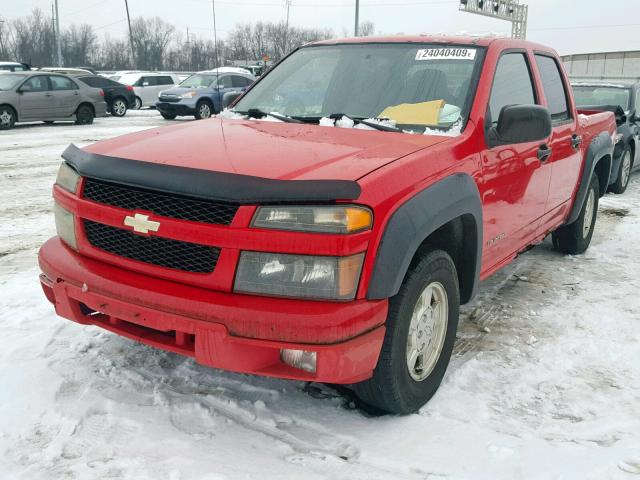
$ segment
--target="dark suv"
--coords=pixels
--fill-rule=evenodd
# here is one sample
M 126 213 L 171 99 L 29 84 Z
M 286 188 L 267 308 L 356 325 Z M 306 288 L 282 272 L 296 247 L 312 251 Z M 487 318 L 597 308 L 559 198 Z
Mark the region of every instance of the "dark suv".
M 124 116 L 129 108 L 134 108 L 135 104 L 135 97 L 134 90 L 132 86 L 119 83 L 97 75 L 78 76 L 77 78 L 90 87 L 101 88 L 105 94 L 105 99 L 110 113 L 115 116 L 120 117 Z

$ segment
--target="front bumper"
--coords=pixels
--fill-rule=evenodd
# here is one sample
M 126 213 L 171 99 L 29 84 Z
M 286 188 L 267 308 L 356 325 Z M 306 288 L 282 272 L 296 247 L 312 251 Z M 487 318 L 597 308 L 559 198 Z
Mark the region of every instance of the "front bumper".
M 104 101 L 100 102 L 95 102 L 94 105 L 95 113 L 95 117 L 106 117 L 107 115 L 107 103 Z
M 39 253 L 39 262 L 42 270 L 41 283 L 46 296 L 54 305 L 58 315 L 85 325 L 94 325 L 152 346 L 192 357 L 201 364 L 231 371 L 300 380 L 347 384 L 362 381 L 370 377 L 375 367 L 384 337 L 387 302 L 362 300 L 345 303 L 319 302 L 261 297 L 211 291 L 131 272 L 76 254 L 55 237 L 44 244 Z M 280 360 L 280 350 L 286 348 L 317 352 L 317 369 L 311 373 L 288 366 Z
M 156 104 L 156 109 L 162 113 L 173 114 L 182 116 L 183 115 L 193 115 L 195 112 L 195 103 L 191 105 L 179 102 L 171 103 L 173 102 L 166 102 L 158 101 Z

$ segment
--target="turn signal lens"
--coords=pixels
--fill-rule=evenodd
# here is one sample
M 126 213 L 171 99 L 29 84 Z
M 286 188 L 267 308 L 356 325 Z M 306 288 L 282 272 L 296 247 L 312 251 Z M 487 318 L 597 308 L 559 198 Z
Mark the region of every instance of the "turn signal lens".
M 57 203 L 54 203 L 54 212 L 56 229 L 57 233 L 61 240 L 74 250 L 77 250 L 75 219 L 73 213 L 65 209 Z

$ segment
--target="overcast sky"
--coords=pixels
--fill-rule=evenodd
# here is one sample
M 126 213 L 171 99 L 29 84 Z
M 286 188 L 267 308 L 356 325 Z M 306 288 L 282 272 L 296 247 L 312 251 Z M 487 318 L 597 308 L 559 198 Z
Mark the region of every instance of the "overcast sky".
M 529 5 L 528 39 L 540 42 L 556 48 L 561 54 L 640 49 L 640 0 L 610 0 L 606 2 L 594 0 L 521 0 Z M 510 23 L 458 12 L 459 0 L 361 0 L 361 21 L 368 20 L 374 22 L 377 31 L 386 34 L 485 32 L 510 34 Z M 211 0 L 129 0 L 131 16 L 158 16 L 174 25 L 183 32 L 189 27 L 191 33 L 212 39 L 212 17 Z M 295 26 L 330 28 L 339 36 L 353 34 L 355 0 L 292 0 L 290 11 L 290 23 Z M 126 34 L 126 18 L 124 0 L 59 0 L 61 24 L 88 23 L 97 28 L 99 33 L 120 36 Z M 272 21 L 283 20 L 286 15 L 285 0 L 216 0 L 218 35 L 223 38 L 237 22 Z M 34 8 L 41 8 L 50 16 L 52 0 L 0 0 L 0 18 L 10 20 L 29 13 Z

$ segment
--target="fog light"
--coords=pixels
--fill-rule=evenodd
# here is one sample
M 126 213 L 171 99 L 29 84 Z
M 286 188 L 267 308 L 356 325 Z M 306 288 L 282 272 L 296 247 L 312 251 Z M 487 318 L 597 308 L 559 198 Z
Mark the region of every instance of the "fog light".
M 299 369 L 312 373 L 316 373 L 317 352 L 291 349 L 281 349 L 281 360 L 286 364 Z

